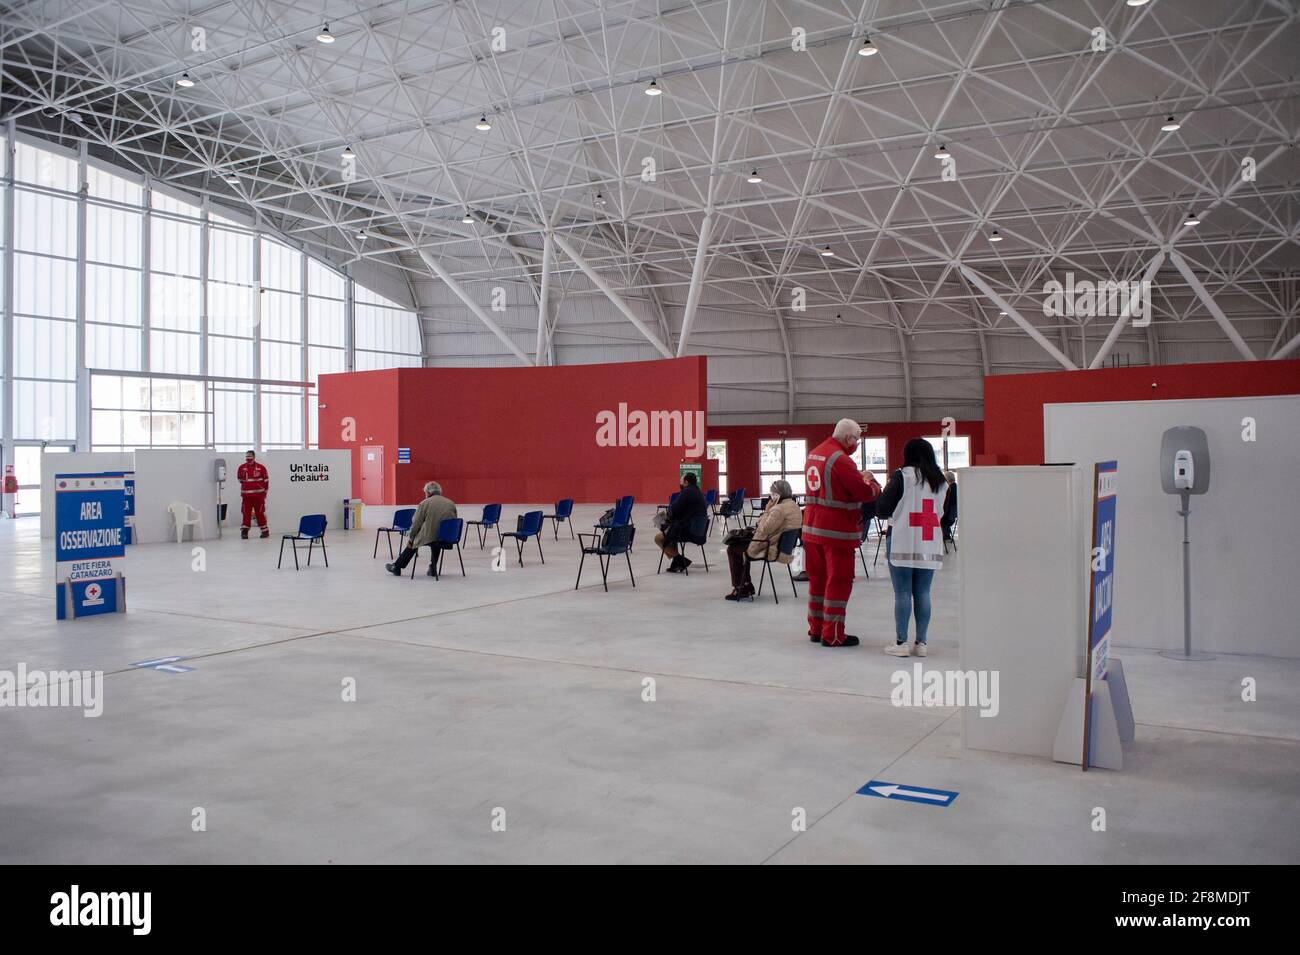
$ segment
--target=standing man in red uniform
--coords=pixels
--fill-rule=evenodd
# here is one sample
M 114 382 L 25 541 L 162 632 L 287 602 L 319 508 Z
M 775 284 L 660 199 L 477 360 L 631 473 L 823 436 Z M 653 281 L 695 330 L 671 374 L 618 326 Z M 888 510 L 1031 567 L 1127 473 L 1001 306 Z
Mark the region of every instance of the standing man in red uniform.
M 845 418 L 837 423 L 831 437 L 809 453 L 806 459 L 806 491 L 802 533 L 809 584 L 808 625 L 810 641 L 829 647 L 858 646 L 859 637 L 845 634 L 846 611 L 855 573 L 855 552 L 861 537 L 861 505 L 873 501 L 880 491 L 864 480 L 853 458 L 863 430 L 856 421 Z
M 245 462 L 237 469 L 237 477 L 240 483 L 242 508 L 241 517 L 241 539 L 247 539 L 250 527 L 250 518 L 255 516 L 261 530 L 260 537 L 265 538 L 270 536 L 266 515 L 265 504 L 269 486 L 269 474 L 265 466 L 256 461 L 254 450 L 249 450 L 246 454 Z

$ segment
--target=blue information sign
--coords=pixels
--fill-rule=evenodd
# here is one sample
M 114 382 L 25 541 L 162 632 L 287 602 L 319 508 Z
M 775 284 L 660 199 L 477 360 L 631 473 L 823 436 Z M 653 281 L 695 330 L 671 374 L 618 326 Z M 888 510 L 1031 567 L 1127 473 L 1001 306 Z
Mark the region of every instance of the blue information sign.
M 1099 462 L 1095 467 L 1095 485 L 1090 597 L 1089 636 L 1089 656 L 1091 680 L 1096 681 L 1104 676 L 1107 662 L 1112 618 L 1114 590 L 1114 558 L 1117 496 L 1117 461 Z
M 55 474 L 55 512 L 56 614 L 58 619 L 125 611 L 123 580 L 115 563 L 125 555 L 125 477 L 119 472 L 94 474 Z

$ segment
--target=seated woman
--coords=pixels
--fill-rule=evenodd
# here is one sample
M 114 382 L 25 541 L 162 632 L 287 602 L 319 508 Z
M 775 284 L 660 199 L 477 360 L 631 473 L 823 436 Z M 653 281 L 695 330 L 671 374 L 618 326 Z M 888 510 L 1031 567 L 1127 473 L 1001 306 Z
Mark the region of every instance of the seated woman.
M 802 523 L 801 511 L 794 499 L 791 485 L 786 480 L 777 480 L 770 486 L 771 503 L 764 510 L 751 535 L 745 532 L 735 532 L 727 538 L 727 551 L 733 587 L 725 599 L 734 601 L 753 597 L 755 592 L 750 576 L 750 561 L 763 559 L 776 560 L 782 563 L 791 563 L 792 555 L 779 554 L 778 546 L 781 535 L 787 531 L 800 528 Z

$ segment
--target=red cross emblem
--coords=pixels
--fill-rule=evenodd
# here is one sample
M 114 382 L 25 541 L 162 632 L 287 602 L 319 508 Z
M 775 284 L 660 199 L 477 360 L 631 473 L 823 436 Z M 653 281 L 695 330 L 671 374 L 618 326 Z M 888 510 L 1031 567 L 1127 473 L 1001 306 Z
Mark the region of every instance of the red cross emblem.
M 916 527 L 921 527 L 923 540 L 930 541 L 934 540 L 934 529 L 940 525 L 939 518 L 934 509 L 934 501 L 927 498 L 922 501 L 922 508 L 920 512 L 910 512 L 908 516 L 909 526 Z

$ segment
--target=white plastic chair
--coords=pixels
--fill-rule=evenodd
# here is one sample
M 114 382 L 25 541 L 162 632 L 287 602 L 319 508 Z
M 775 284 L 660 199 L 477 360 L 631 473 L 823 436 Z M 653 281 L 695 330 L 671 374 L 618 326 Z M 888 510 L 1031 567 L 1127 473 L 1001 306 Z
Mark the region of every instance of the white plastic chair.
M 167 507 L 175 523 L 177 544 L 183 541 L 185 527 L 194 527 L 191 536 L 192 541 L 206 536 L 202 514 L 185 502 L 173 502 Z

